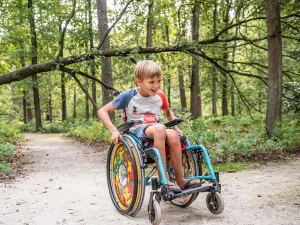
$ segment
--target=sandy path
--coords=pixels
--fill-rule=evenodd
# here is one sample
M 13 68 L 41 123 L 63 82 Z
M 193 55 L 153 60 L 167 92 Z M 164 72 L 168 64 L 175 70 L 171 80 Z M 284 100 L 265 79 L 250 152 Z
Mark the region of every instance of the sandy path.
M 23 150 L 31 163 L 25 166 L 26 171 L 13 182 L 8 184 L 0 183 L 0 224 L 11 225 L 20 224 L 25 225 L 80 224 L 84 225 L 115 224 L 137 225 L 144 224 L 150 224 L 147 217 L 148 187 L 143 207 L 138 215 L 134 218 L 123 216 L 117 212 L 111 202 L 107 188 L 105 167 L 107 148 L 101 150 L 90 147 L 71 140 L 67 140 L 56 134 L 27 134 L 26 136 L 29 140 Z M 292 162 L 283 164 L 270 164 L 259 169 L 234 173 L 221 173 L 222 193 L 225 203 L 225 210 L 220 216 L 213 216 L 207 209 L 205 203 L 206 194 L 201 194 L 190 207 L 183 209 L 161 201 L 162 217 L 162 224 L 209 224 L 254 225 L 258 224 L 271 225 L 300 225 L 300 159 L 296 159 Z

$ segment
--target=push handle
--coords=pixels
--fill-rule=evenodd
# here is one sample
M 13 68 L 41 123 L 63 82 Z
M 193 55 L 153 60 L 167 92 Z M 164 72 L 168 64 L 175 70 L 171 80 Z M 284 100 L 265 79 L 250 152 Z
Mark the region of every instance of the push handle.
M 179 118 L 175 119 L 164 124 L 166 127 L 171 127 L 175 126 L 184 121 L 182 118 Z

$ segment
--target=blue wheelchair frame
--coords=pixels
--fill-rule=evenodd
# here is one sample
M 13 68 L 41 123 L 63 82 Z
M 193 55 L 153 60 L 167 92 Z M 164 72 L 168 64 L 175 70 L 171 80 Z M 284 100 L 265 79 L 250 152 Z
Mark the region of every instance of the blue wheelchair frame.
M 211 163 L 209 155 L 207 149 L 202 145 L 193 145 L 191 146 L 186 146 L 186 150 L 187 152 L 191 152 L 194 150 L 199 151 L 199 150 L 203 153 L 204 159 L 208 169 L 209 173 L 203 176 L 194 176 L 186 177 L 186 179 L 192 180 L 199 179 L 203 182 L 204 181 L 211 181 L 213 184 L 213 186 L 200 186 L 196 188 L 193 188 L 193 190 L 182 190 L 180 193 L 174 194 L 170 196 L 166 199 L 164 200 L 169 200 L 195 193 L 200 192 L 204 192 L 209 191 L 214 192 L 216 191 L 220 193 L 221 191 L 221 184 L 218 183 L 219 181 L 216 176 L 216 174 Z M 145 149 L 145 153 L 149 155 L 153 155 L 155 159 L 156 161 L 157 159 L 158 170 L 160 171 L 160 175 L 159 184 L 166 187 L 168 186 L 168 182 L 166 176 L 163 165 L 159 150 L 158 149 L 154 147 L 150 147 Z M 133 138 L 136 142 L 140 150 L 141 149 L 146 148 L 143 145 L 142 141 L 130 132 L 124 132 L 128 135 Z M 144 179 L 146 180 L 146 185 L 150 183 L 151 176 L 148 176 Z M 146 168 L 146 166 L 141 164 L 142 168 Z

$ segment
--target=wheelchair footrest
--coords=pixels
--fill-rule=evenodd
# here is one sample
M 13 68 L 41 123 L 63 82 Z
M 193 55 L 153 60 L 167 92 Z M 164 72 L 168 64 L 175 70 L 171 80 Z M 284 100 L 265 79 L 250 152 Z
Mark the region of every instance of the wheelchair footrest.
M 186 196 L 192 194 L 200 192 L 211 192 L 216 191 L 216 188 L 212 186 L 198 186 L 200 187 L 196 187 L 189 189 L 183 190 L 179 193 L 175 193 L 171 195 L 171 199 L 168 200 L 171 200 L 175 199 L 177 198 Z

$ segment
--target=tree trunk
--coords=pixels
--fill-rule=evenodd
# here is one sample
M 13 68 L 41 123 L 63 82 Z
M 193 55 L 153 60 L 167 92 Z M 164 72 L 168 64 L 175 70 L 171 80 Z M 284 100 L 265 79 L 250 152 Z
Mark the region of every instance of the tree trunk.
M 76 112 L 76 87 L 74 87 L 74 94 L 73 98 L 74 96 L 73 109 L 73 118 L 75 119 L 77 115 Z
M 154 0 L 149 0 L 148 9 L 147 26 L 146 44 L 146 47 L 152 47 L 152 37 L 153 21 L 153 5 Z M 146 54 L 146 58 L 149 59 L 150 55 L 151 54 Z
M 87 0 L 88 4 L 88 15 L 89 19 L 88 24 L 90 48 L 90 51 L 93 52 L 94 50 L 93 36 L 92 21 L 92 11 L 91 0 Z M 92 80 L 92 97 L 95 102 L 97 102 L 96 87 L 96 81 Z M 91 61 L 91 73 L 93 77 L 96 77 L 96 70 L 95 61 L 93 58 Z M 97 117 L 97 114 L 94 113 L 97 112 L 97 107 L 96 109 L 94 105 L 93 108 L 93 116 L 96 117 Z
M 234 85 L 232 82 L 230 86 L 231 92 L 231 115 L 234 116 L 235 116 L 235 100 L 234 89 Z
M 31 102 L 27 100 L 26 105 L 28 120 L 28 122 L 32 120 L 32 113 Z
M 89 112 L 90 112 L 89 105 L 89 99 L 87 95 L 86 94 L 85 103 L 85 110 L 86 108 L 85 113 L 85 119 L 88 120 L 89 120 L 90 117 Z M 89 89 L 89 81 L 86 77 L 86 83 L 85 87 L 88 92 Z
M 217 70 L 215 66 L 213 64 L 212 69 L 212 112 L 213 116 L 217 116 L 217 88 L 216 84 L 217 78 Z M 215 0 L 214 4 L 213 21 L 213 35 L 216 36 L 216 32 L 217 16 L 217 1 L 219 0 Z M 215 51 L 213 47 L 213 55 L 215 55 Z
M 228 89 L 227 91 L 228 85 L 228 80 L 227 75 L 224 71 L 223 73 L 222 92 L 222 114 L 223 116 L 228 115 Z M 228 55 L 227 48 L 228 44 L 226 43 L 224 43 L 223 62 L 223 67 L 226 69 L 228 69 Z M 229 22 L 229 17 L 230 5 L 229 0 L 226 0 L 226 9 L 224 17 L 225 27 L 227 27 Z M 224 36 L 227 37 L 228 35 L 228 31 L 227 29 L 224 33 Z
M 185 92 L 184 83 L 184 78 L 182 70 L 183 69 L 179 67 L 178 70 L 178 79 L 180 94 L 181 108 L 184 113 L 187 109 L 187 105 Z
M 52 97 L 52 90 L 53 89 L 49 88 L 49 93 L 48 108 L 48 119 L 51 124 L 53 120 L 53 112 Z
M 33 12 L 32 7 L 32 0 L 28 0 L 29 16 L 30 25 L 31 35 L 31 43 L 32 61 L 32 65 L 37 64 L 37 38 L 35 28 L 35 24 Z M 41 129 L 42 125 L 41 117 L 40 102 L 39 95 L 38 82 L 37 75 L 32 75 L 33 87 L 34 104 L 35 108 L 36 132 L 37 131 L 39 131 Z
M 23 88 L 23 98 L 22 102 L 23 106 L 23 121 L 25 125 L 28 122 L 27 117 L 27 94 L 25 90 Z M 18 2 L 19 14 L 19 20 L 20 24 L 23 24 L 23 17 L 21 13 L 23 8 L 22 4 L 22 0 L 19 0 Z M 21 52 L 20 57 L 21 66 L 24 67 L 26 66 L 24 54 L 22 53 Z M 23 40 L 20 39 L 19 42 L 20 48 L 23 49 L 24 49 L 24 45 Z
M 62 116 L 62 121 L 65 121 L 67 118 L 67 108 L 66 97 L 65 80 L 65 74 L 63 71 L 61 74 L 61 98 Z M 59 54 L 60 57 L 63 57 L 64 44 L 64 40 L 63 37 L 60 41 L 59 45 L 61 48 Z M 62 30 L 62 23 L 61 21 L 59 28 L 59 31 L 61 34 Z
M 267 24 L 268 40 L 268 97 L 266 119 L 266 128 L 267 134 L 270 138 L 274 135 L 274 131 L 276 124 L 276 122 L 282 118 L 282 46 L 281 31 L 280 0 L 265 0 Z
M 105 34 L 108 29 L 107 8 L 106 0 L 97 0 L 97 7 L 98 25 L 99 39 L 102 40 Z M 101 78 L 104 83 L 112 87 L 113 86 L 112 67 L 111 63 L 111 59 L 110 57 L 104 58 L 105 57 L 101 58 L 102 68 L 102 73 Z M 113 100 L 113 91 L 109 90 L 102 86 L 102 104 L 104 105 L 108 103 Z M 103 44 L 103 46 L 101 46 L 101 50 L 108 51 L 110 48 L 110 42 L 109 35 L 108 35 L 105 40 Z M 115 118 L 114 112 L 110 114 L 110 116 L 113 121 Z
M 194 119 L 200 117 L 202 117 L 201 94 L 199 80 L 199 61 L 197 58 L 193 57 L 192 62 L 192 68 L 191 89 L 191 112 L 192 116 Z M 200 0 L 195 0 L 195 4 L 193 9 L 192 28 L 192 40 L 194 41 L 198 41 L 199 39 L 199 25 L 200 5 Z
M 166 74 L 167 82 L 167 97 L 169 104 L 170 109 L 171 107 L 171 74 L 169 72 Z M 169 39 L 169 28 L 167 24 L 165 27 L 165 33 L 166 37 L 165 35 L 167 45 L 169 45 L 170 44 Z M 167 62 L 164 64 L 167 65 Z
M 27 117 L 26 102 L 27 104 L 26 96 L 26 92 L 27 91 L 23 90 L 23 102 L 22 100 L 23 104 L 23 121 L 25 125 L 27 122 Z
M 63 71 L 61 74 L 61 96 L 62 112 L 62 121 L 66 120 L 67 116 L 66 110 L 67 112 L 66 106 L 67 102 L 66 104 L 66 97 L 65 82 L 65 74 Z

